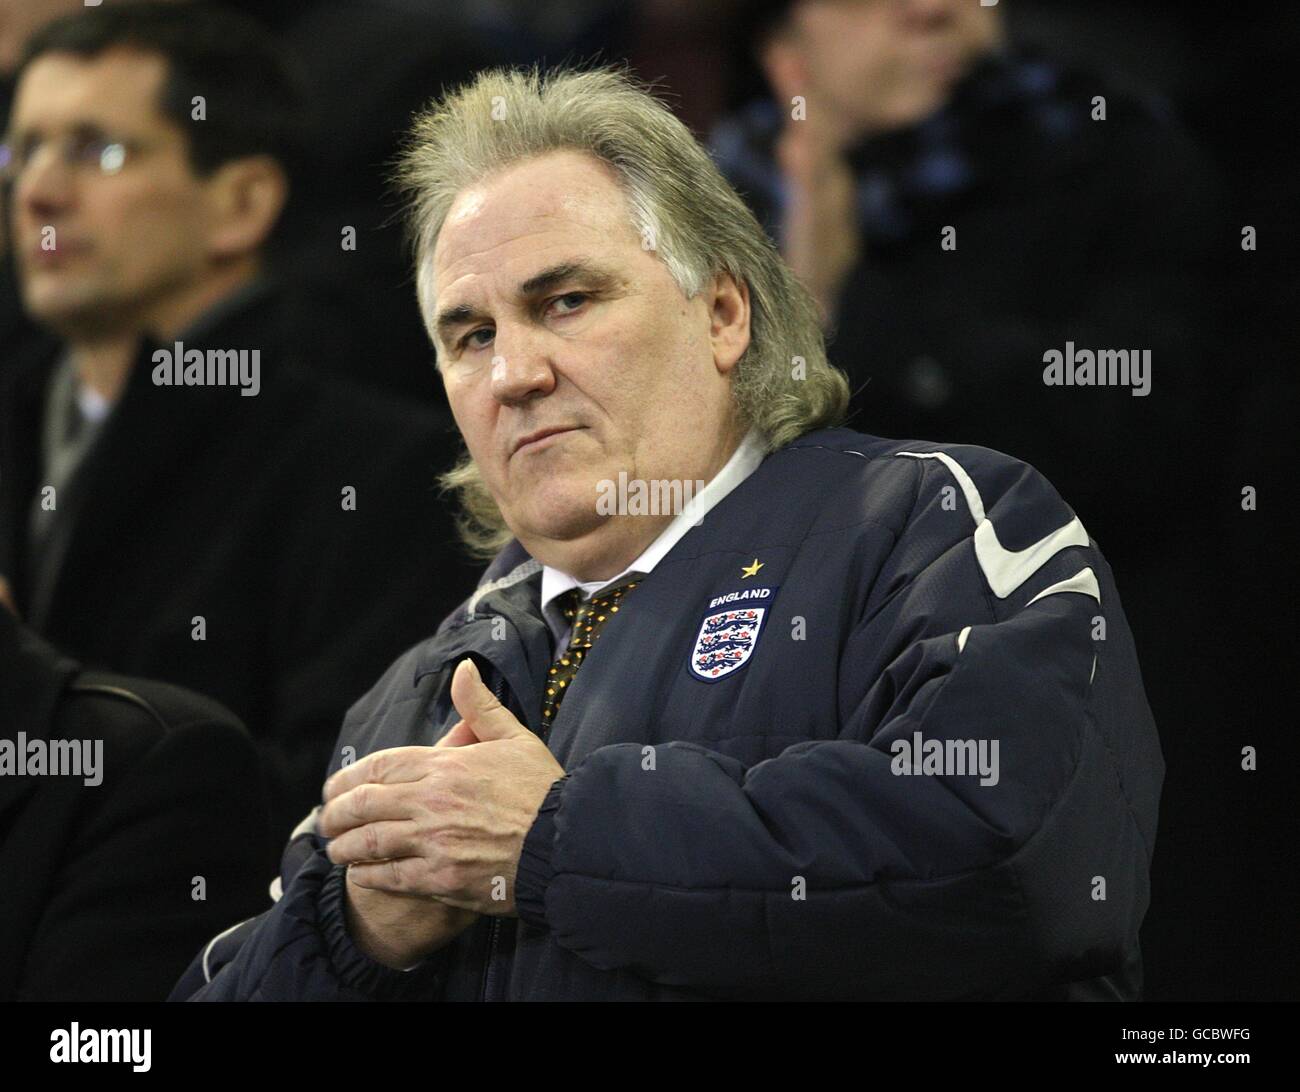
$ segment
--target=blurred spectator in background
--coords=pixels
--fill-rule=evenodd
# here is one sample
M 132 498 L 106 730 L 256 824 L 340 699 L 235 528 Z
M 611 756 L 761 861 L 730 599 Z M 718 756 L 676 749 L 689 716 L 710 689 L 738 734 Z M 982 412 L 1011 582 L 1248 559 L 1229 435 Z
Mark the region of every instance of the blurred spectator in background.
M 485 64 L 532 55 L 547 41 L 521 24 L 511 35 L 511 9 L 478 11 L 448 0 L 233 0 L 222 7 L 242 12 L 273 32 L 295 62 L 299 104 L 293 132 L 295 191 L 264 251 L 266 266 L 294 291 L 282 294 L 281 313 L 294 324 L 299 356 L 312 367 L 434 405 L 445 406 L 416 303 L 401 231 L 388 195 L 387 174 L 410 114 L 448 83 L 463 81 Z M 26 39 L 60 14 L 84 10 L 83 0 L 0 0 L 0 132 L 7 117 L 17 65 Z M 11 342 L 24 328 L 0 237 L 0 344 Z M 590 20 L 538 19 L 554 34 L 573 34 Z M 130 0 L 110 0 L 113 7 L 124 7 Z
M 273 817 L 268 867 L 291 827 L 314 803 L 343 712 L 397 653 L 423 636 L 454 606 L 468 573 L 433 488 L 435 474 L 451 459 L 450 420 L 318 376 L 303 365 L 301 323 L 264 267 L 262 251 L 286 200 L 296 114 L 293 84 L 282 55 L 264 30 L 242 17 L 199 5 L 149 4 L 93 8 L 48 25 L 29 41 L 19 69 L 7 140 L 13 241 L 24 307 L 54 338 L 5 363 L 0 402 L 0 567 L 26 620 L 46 638 L 88 664 L 175 682 L 214 696 L 243 718 L 261 747 L 271 782 Z M 239 351 L 259 356 L 257 381 L 178 385 L 179 362 Z M 159 352 L 179 358 L 173 370 L 159 365 Z
M 84 7 L 83 0 L 0 0 L 0 134 L 4 131 L 12 97 L 12 76 L 17 67 L 24 44 L 31 34 L 53 19 Z M 26 321 L 22 311 L 7 243 L 7 225 L 0 215 L 0 349 L 10 348 L 20 337 L 30 332 L 30 324 Z
M 747 197 L 793 266 L 822 302 L 831 336 L 831 357 L 854 378 L 856 425 L 887 436 L 933 435 L 1017 453 L 1054 481 L 1123 573 L 1138 550 L 1153 557 L 1150 536 L 1175 533 L 1179 505 L 1153 501 L 1152 490 L 1176 483 L 1179 454 L 1175 440 L 1204 405 L 1204 343 L 1216 298 L 1212 252 L 1228 240 L 1214 218 L 1216 187 L 1210 168 L 1182 132 L 1153 105 L 1120 93 L 1099 80 L 1005 45 L 1000 6 L 987 8 L 964 0 L 765 0 L 753 6 L 752 42 L 773 94 L 717 127 L 713 145 L 723 170 Z M 1150 389 L 1045 385 L 1046 353 L 1068 353 L 1067 342 L 1081 350 L 1151 350 Z
M 261 910 L 266 898 L 266 870 L 261 848 L 267 837 L 267 800 L 255 747 L 240 723 L 217 703 L 175 686 L 86 670 L 44 642 L 0 606 L 0 856 L 0 1000 L 162 1001 L 193 955 L 213 933 Z

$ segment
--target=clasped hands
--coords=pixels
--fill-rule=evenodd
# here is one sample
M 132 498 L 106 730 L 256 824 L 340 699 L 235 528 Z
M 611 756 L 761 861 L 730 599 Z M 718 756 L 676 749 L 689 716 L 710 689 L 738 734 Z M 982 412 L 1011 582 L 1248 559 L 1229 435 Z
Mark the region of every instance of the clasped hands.
M 451 700 L 462 719 L 434 746 L 409 746 L 378 751 L 334 773 L 325 783 L 317 831 L 330 840 L 327 852 L 331 861 L 347 865 L 347 912 L 349 932 L 363 952 L 386 965 L 404 968 L 436 951 L 473 923 L 479 914 L 506 916 L 515 914 L 515 879 L 523 842 L 550 787 L 565 773 L 543 741 L 507 710 L 485 686 L 472 660 L 459 663 L 451 680 Z

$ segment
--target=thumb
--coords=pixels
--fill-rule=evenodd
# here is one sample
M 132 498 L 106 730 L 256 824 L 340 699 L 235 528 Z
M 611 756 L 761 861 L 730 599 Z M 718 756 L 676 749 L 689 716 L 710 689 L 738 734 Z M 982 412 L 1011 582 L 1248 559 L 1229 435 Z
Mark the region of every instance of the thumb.
M 471 659 L 466 658 L 458 665 L 452 678 L 450 692 L 453 704 L 463 719 L 464 726 L 481 742 L 512 737 L 529 731 L 498 700 L 484 684 L 476 666 Z

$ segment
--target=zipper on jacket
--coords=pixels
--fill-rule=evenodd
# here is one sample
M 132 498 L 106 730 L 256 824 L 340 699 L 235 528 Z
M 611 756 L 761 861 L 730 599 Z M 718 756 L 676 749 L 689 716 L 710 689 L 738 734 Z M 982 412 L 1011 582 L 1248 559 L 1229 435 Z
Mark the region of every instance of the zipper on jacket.
M 494 915 L 490 922 L 486 955 L 480 995 L 480 1001 L 489 1000 L 488 995 L 491 979 L 492 961 L 500 928 L 500 918 Z M 506 687 L 504 675 L 498 671 L 498 678 L 493 687 L 493 692 L 498 701 L 505 705 L 505 691 Z
M 499 918 L 494 916 L 491 920 L 489 928 L 487 951 L 480 994 L 480 1000 L 485 1001 L 489 1000 L 488 993 L 491 976 L 491 965 L 499 931 Z

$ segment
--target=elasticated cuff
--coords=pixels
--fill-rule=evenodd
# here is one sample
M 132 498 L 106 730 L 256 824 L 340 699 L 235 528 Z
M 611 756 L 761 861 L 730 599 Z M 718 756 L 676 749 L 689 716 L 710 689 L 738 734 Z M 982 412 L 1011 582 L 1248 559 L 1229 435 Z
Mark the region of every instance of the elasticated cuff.
M 555 817 L 568 776 L 558 780 L 551 786 L 523 843 L 516 879 L 516 911 L 522 921 L 535 927 L 545 929 L 549 927 L 545 915 L 545 894 L 553 873 L 552 859 L 555 831 Z
M 433 1000 L 439 995 L 449 960 L 448 948 L 443 948 L 409 971 L 390 968 L 370 958 L 355 945 L 348 931 L 346 921 L 346 865 L 335 865 L 323 882 L 318 900 L 318 922 L 332 966 L 341 981 L 349 987 L 380 1000 Z

